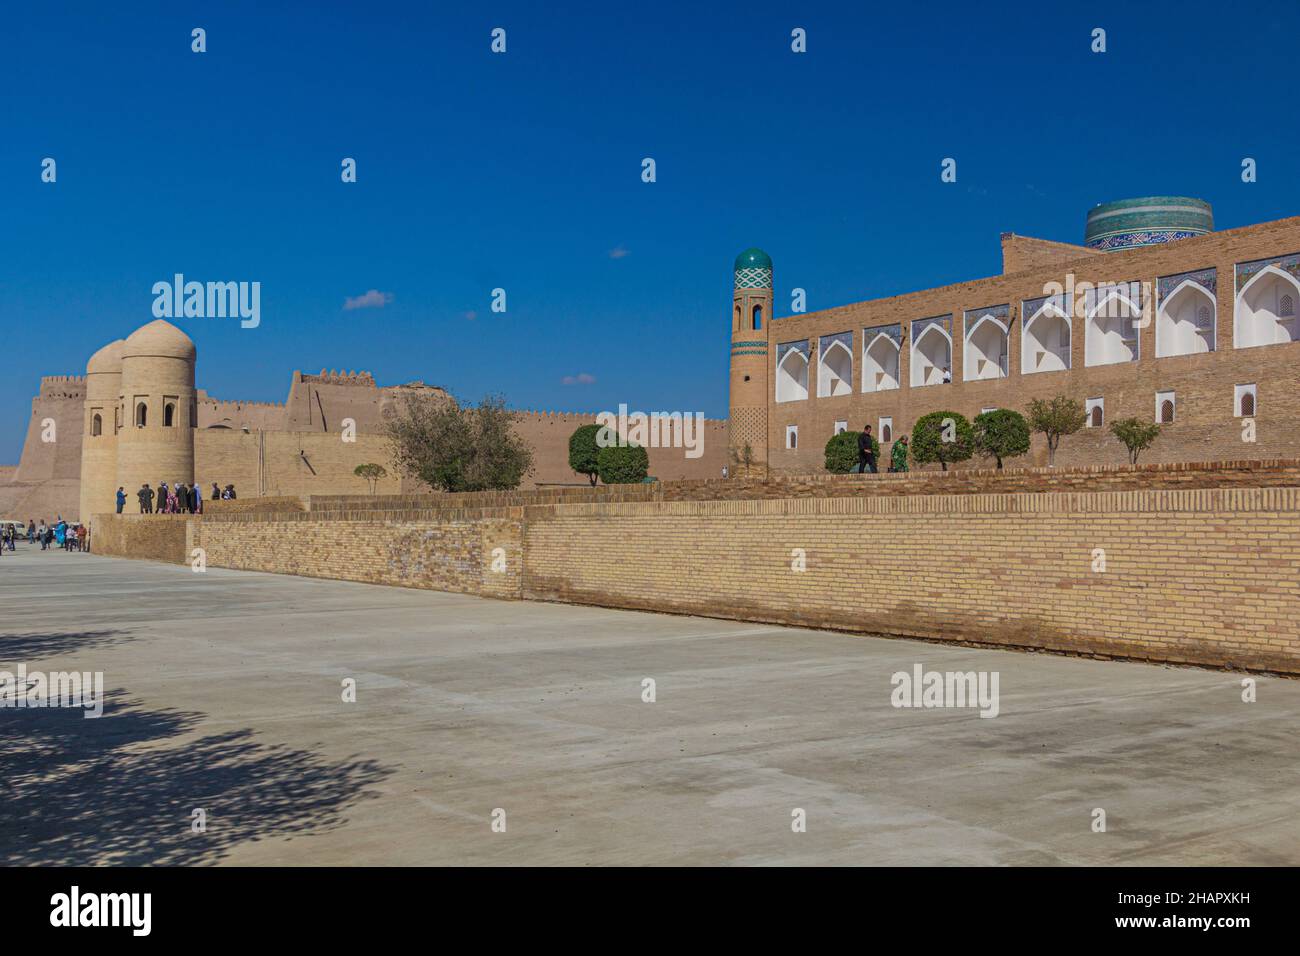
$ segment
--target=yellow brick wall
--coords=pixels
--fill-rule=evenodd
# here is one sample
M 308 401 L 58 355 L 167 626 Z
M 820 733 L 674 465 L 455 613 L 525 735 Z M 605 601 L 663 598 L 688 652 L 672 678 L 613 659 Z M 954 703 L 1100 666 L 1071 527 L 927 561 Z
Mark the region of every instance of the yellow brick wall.
M 700 502 L 561 506 L 526 510 L 524 597 L 1034 648 L 1090 654 L 1300 672 L 1300 488 L 1267 489 Z M 791 570 L 795 548 L 806 552 L 807 571 Z M 1094 549 L 1105 549 L 1105 573 L 1093 571 Z
M 375 520 L 286 520 L 260 515 L 205 518 L 193 521 L 192 546 L 204 548 L 209 566 L 233 568 L 504 597 L 518 597 L 521 582 L 520 519 L 504 514 L 490 518 L 466 519 L 432 516 L 427 518 Z M 504 562 L 500 570 L 493 570 L 493 557 L 497 547 Z

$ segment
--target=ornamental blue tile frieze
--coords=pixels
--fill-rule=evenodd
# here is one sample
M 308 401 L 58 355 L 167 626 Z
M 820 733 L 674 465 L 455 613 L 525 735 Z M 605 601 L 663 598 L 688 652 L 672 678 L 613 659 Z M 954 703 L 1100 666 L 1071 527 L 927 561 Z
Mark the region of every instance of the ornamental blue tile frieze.
M 951 338 L 952 324 L 952 314 L 942 316 L 932 317 L 913 321 L 911 325 L 911 338 L 914 343 L 929 327 L 937 325 Z
M 783 343 L 778 344 L 777 357 L 778 365 L 782 362 L 789 352 L 793 351 L 799 353 L 802 358 L 807 362 L 809 347 L 809 341 L 806 339 L 802 340 Z
M 964 329 L 967 335 L 975 325 L 986 316 L 991 316 L 1005 327 L 1009 327 L 1009 318 L 1010 308 L 1008 303 L 979 309 L 968 310 L 964 311 Z
M 1214 267 L 1167 276 L 1160 277 L 1157 282 L 1157 290 L 1158 300 L 1162 301 L 1186 281 L 1190 281 L 1206 290 L 1213 298 L 1216 294 L 1217 284 L 1217 271 Z
M 862 338 L 864 350 L 870 347 L 879 336 L 883 335 L 892 340 L 896 347 L 901 347 L 902 335 L 902 328 L 900 324 L 892 324 L 892 325 L 864 328 Z
M 1300 253 L 1236 264 L 1236 281 L 1235 290 L 1239 293 L 1250 280 L 1266 267 L 1273 266 L 1300 281 Z

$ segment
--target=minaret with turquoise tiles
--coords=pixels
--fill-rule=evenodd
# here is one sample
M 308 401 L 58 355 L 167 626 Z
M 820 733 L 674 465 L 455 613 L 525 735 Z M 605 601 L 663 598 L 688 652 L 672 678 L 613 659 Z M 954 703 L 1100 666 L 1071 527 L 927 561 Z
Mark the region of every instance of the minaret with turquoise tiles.
M 749 248 L 735 259 L 730 370 L 729 411 L 729 444 L 732 452 L 730 468 L 732 475 L 766 474 L 768 459 L 768 424 L 767 420 L 769 379 L 768 356 L 769 352 L 768 331 L 772 316 L 773 294 L 773 270 L 771 258 L 759 248 Z M 746 445 L 749 449 L 751 464 L 747 469 L 743 461 Z

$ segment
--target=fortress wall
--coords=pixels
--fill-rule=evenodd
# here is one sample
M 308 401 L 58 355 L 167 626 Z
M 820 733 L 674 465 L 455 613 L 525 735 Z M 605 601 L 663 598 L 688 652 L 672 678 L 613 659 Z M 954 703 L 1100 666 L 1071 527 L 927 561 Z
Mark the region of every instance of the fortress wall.
M 42 379 L 38 395 L 33 399 L 31 415 L 19 464 L 13 478 L 14 482 L 31 483 L 56 479 L 77 480 L 80 476 L 85 390 L 85 379 L 81 376 L 50 376 Z M 54 442 L 43 441 L 44 421 L 49 417 L 55 423 Z M 74 497 L 72 511 L 77 511 Z
M 343 442 L 340 433 L 308 432 L 244 432 L 221 429 L 199 429 L 195 436 L 195 476 L 207 493 L 214 481 L 222 486 L 233 483 L 241 500 L 261 495 L 364 494 L 369 490 L 366 481 L 351 474 L 356 465 L 371 462 L 384 464 L 391 476 L 378 483 L 380 493 L 398 493 L 402 484 L 388 460 L 386 441 L 379 435 L 357 434 L 355 442 Z
M 568 440 L 574 430 L 583 425 L 596 423 L 596 414 L 536 412 L 520 412 L 516 424 L 518 431 L 534 451 L 534 473 L 524 486 L 529 487 L 551 483 L 581 483 L 587 479 L 571 470 L 568 464 Z M 663 481 L 696 478 L 718 477 L 727 463 L 727 421 L 706 419 L 700 445 L 702 453 L 699 458 L 687 458 L 683 448 L 648 448 L 651 475 Z
M 943 640 L 1045 649 L 1089 655 L 1300 672 L 1300 488 L 844 499 L 568 505 L 526 510 L 524 597 Z M 807 555 L 804 573 L 791 569 L 797 548 Z M 1094 570 L 1098 548 L 1105 552 L 1105 573 Z

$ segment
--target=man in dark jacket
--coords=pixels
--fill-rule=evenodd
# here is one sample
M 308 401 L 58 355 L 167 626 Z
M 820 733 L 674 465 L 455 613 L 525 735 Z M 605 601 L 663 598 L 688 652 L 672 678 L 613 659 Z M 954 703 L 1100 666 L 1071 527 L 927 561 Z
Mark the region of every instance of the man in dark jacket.
M 859 460 L 859 471 L 864 474 L 877 472 L 875 454 L 871 436 L 871 425 L 866 425 L 858 438 Z
M 157 491 L 157 513 L 164 513 L 168 494 L 168 489 L 165 482 L 160 482 Z
M 139 501 L 141 514 L 150 514 L 153 510 L 154 491 L 145 483 L 137 493 Z

